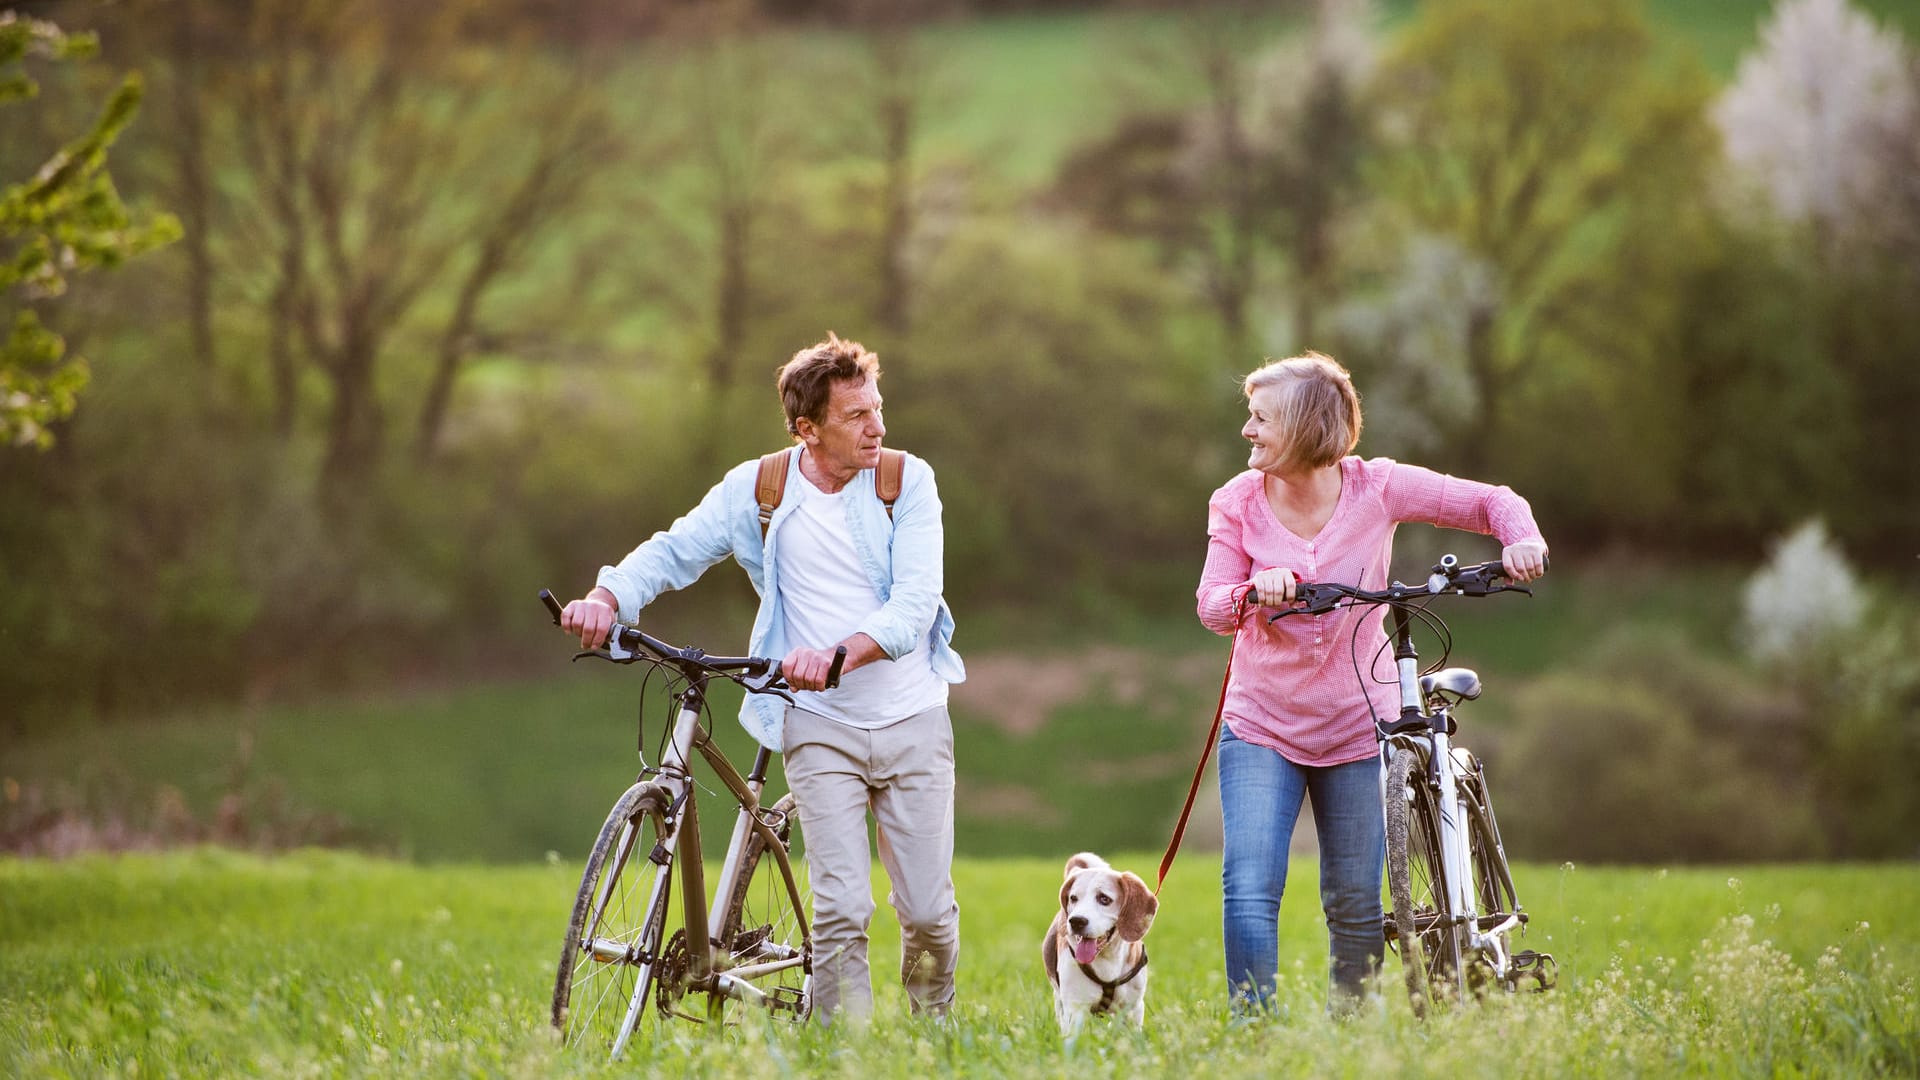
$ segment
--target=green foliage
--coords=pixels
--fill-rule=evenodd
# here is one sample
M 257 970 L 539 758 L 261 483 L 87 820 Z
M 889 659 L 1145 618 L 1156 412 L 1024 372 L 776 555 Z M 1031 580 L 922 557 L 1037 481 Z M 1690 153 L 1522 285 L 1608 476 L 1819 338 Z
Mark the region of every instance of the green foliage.
M 1298 864 L 1280 923 L 1280 1014 L 1265 1023 L 1230 1022 L 1220 992 L 1218 861 L 1187 855 L 1169 879 L 1150 938 L 1153 960 L 1146 1029 L 1137 1035 L 1102 1023 L 1070 1043 L 1057 1034 L 1036 948 L 1054 904 L 1062 859 L 959 861 L 954 872 L 963 915 L 960 991 L 951 1025 L 936 1029 L 911 1021 L 890 964 L 898 949 L 895 922 L 884 909 L 872 926 L 877 1018 L 867 1030 L 773 1029 L 752 1016 L 722 1031 L 688 1026 L 612 1065 L 561 1054 L 544 1023 L 559 935 L 579 876 L 576 865 L 418 868 L 310 850 L 272 860 L 196 850 L 162 856 L 0 863 L 0 1068 L 11 1074 L 607 1075 L 731 1076 L 772 1071 L 798 1076 L 1068 1077 L 1086 1075 L 1326 1076 L 1382 1073 L 1560 1075 L 1592 1072 L 1827 1075 L 1911 1074 L 1920 1027 L 1911 974 L 1920 952 L 1907 912 L 1920 878 L 1911 866 L 1759 868 L 1692 872 L 1520 866 L 1518 886 L 1534 919 L 1527 944 L 1556 952 L 1563 976 L 1559 989 L 1413 1020 L 1397 990 L 1349 1024 L 1324 1017 L 1325 947 L 1311 860 Z M 1150 870 L 1147 857 L 1107 851 L 1123 869 Z
M 1503 837 L 1516 856 L 1612 861 L 1661 860 L 1715 861 L 1811 857 L 1825 853 L 1809 769 L 1811 716 L 1796 701 L 1756 686 L 1751 676 L 1733 666 L 1699 657 L 1681 636 L 1635 629 L 1598 645 L 1577 670 L 1545 677 L 1523 689 L 1510 707 L 1516 723 L 1489 765 Z
M 981 231 L 946 252 L 932 281 L 911 361 L 890 379 L 889 415 L 904 444 L 936 463 L 946 506 L 948 594 L 961 602 L 1106 594 L 1149 595 L 1155 564 L 1177 566 L 1185 590 L 1197 578 L 1207 493 L 1233 471 L 1227 452 L 1238 424 L 1221 413 L 1236 404 L 1233 384 L 1219 377 L 1214 360 L 1181 339 L 1168 284 L 1125 256 L 1122 244 L 1086 232 L 1028 229 Z
M 44 449 L 54 442 L 50 425 L 71 416 L 90 375 L 84 358 L 68 356 L 64 339 L 44 325 L 34 307 L 63 295 L 73 274 L 96 268 L 110 269 L 125 260 L 179 238 L 179 223 L 167 214 L 128 211 L 106 170 L 107 151 L 139 108 L 143 85 L 138 75 L 129 75 L 111 96 L 91 129 L 53 154 L 30 179 L 0 186 L 0 326 L 7 334 L 0 348 L 0 446 L 31 445 Z M 76 60 L 93 54 L 98 42 L 90 35 L 67 36 L 53 24 L 0 11 L 0 107 L 34 97 L 39 85 L 25 72 L 26 59 Z
M 1920 759 L 1920 616 L 1895 600 L 1823 653 L 1809 692 L 1817 722 L 1813 767 L 1818 793 L 1835 849 L 1870 857 L 1910 858 L 1920 852 L 1920 787 L 1913 783 L 1911 763 Z
M 1702 163 L 1714 160 L 1713 134 L 1704 113 L 1712 89 L 1694 65 L 1662 47 L 1631 2 L 1615 0 L 1591 4 L 1453 0 L 1422 6 L 1376 80 L 1386 139 L 1371 169 L 1385 218 L 1411 234 L 1436 233 L 1454 240 L 1491 267 L 1495 295 L 1468 337 L 1466 364 L 1476 401 L 1469 415 L 1448 417 L 1455 443 L 1440 463 L 1483 476 L 1489 468 L 1562 522 L 1616 529 L 1661 519 L 1675 509 L 1680 414 L 1664 389 L 1671 336 L 1689 313 L 1677 300 L 1675 285 L 1695 259 L 1704 189 Z M 1581 440 L 1558 437 L 1578 428 Z

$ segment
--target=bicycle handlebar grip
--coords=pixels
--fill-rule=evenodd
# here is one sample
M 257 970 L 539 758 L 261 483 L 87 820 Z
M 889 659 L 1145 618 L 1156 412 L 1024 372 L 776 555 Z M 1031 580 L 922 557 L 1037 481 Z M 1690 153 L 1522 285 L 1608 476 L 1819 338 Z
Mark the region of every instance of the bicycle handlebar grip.
M 839 684 L 842 668 L 848 651 L 846 645 L 841 645 L 836 648 L 835 657 L 826 676 L 825 685 L 827 689 L 836 688 Z
M 538 595 L 549 610 L 554 623 L 558 627 L 561 623 L 563 609 L 561 605 L 548 589 L 543 588 Z

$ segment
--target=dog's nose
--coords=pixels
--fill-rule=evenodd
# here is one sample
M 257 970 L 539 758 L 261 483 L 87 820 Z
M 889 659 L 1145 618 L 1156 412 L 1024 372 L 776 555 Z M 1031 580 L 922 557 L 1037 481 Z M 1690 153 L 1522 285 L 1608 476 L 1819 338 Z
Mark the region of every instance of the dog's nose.
M 1071 930 L 1076 933 L 1083 933 L 1086 927 L 1087 921 L 1086 917 L 1077 915 L 1069 918 L 1068 922 Z

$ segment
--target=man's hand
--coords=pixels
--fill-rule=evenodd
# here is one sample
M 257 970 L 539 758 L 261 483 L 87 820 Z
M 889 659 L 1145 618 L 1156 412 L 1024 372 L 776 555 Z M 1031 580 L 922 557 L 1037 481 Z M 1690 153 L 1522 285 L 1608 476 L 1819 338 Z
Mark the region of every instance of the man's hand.
M 864 633 L 856 633 L 844 641 L 823 649 L 795 648 L 781 661 L 781 676 L 795 690 L 816 691 L 826 689 L 826 679 L 835 658 L 837 647 L 846 646 L 847 654 L 842 666 L 841 676 L 868 663 L 886 659 L 885 653 L 871 637 Z
M 781 676 L 793 690 L 817 691 L 826 689 L 826 679 L 836 655 L 836 649 L 796 648 L 783 659 L 781 666 Z
M 607 640 L 617 616 L 617 600 L 608 589 L 597 586 L 585 597 L 568 603 L 562 611 L 560 626 L 565 632 L 578 637 L 584 649 L 599 649 Z
M 1528 583 L 1540 577 L 1546 572 L 1548 555 L 1546 543 L 1538 541 L 1525 541 L 1504 547 L 1502 554 L 1503 568 L 1507 576 L 1520 583 Z

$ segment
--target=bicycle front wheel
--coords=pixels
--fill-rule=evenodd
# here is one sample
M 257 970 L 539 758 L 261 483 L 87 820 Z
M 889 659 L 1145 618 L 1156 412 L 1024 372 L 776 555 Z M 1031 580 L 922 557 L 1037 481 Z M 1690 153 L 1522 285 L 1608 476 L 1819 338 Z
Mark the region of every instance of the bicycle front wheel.
M 1461 966 L 1458 928 L 1452 925 L 1441 845 L 1440 817 L 1436 796 L 1426 776 L 1425 754 L 1411 747 L 1401 747 L 1391 751 L 1386 786 L 1387 877 L 1397 942 L 1413 1012 L 1423 1016 L 1432 990 L 1443 986 L 1456 993 Z
M 1483 932 L 1492 931 L 1510 916 L 1520 915 L 1520 910 L 1510 869 L 1497 828 L 1483 774 L 1477 767 L 1462 777 L 1461 802 L 1465 814 L 1477 909 L 1474 913 L 1479 929 Z M 1503 934 L 1470 964 L 1470 979 L 1477 993 L 1496 975 L 1504 981 L 1504 989 L 1514 989 L 1515 973 L 1511 948 Z
M 748 837 L 735 868 L 733 889 L 720 922 L 723 971 L 757 991 L 771 1015 L 796 1021 L 811 1014 L 810 976 L 812 965 L 807 877 L 794 798 L 790 793 L 760 812 L 786 852 L 793 877 L 791 888 L 772 846 L 756 830 Z
M 656 863 L 652 857 L 664 833 L 664 821 L 671 794 L 653 783 L 636 783 L 616 802 L 597 838 L 582 876 L 560 957 L 552 1003 L 552 1024 L 561 1032 L 565 1048 L 585 1047 L 618 1058 L 646 1009 L 660 959 L 669 898 L 671 858 Z

